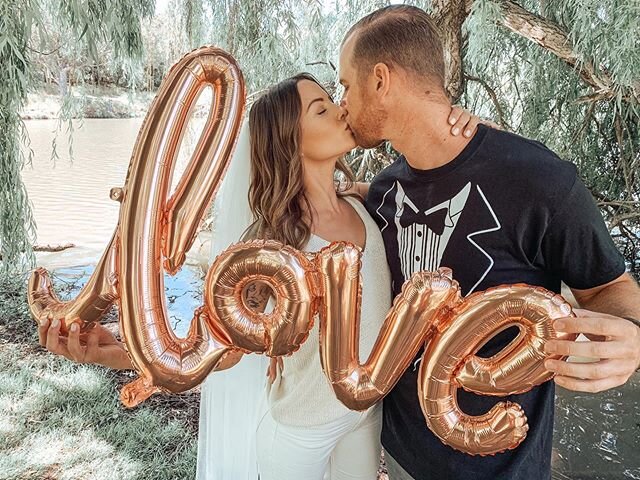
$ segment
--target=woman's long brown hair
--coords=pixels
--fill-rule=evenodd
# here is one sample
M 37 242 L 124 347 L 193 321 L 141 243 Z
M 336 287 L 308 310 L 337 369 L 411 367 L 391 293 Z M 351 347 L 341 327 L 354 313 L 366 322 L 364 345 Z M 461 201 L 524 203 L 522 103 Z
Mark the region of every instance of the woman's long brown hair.
M 308 222 L 312 209 L 305 193 L 303 179 L 303 167 L 300 151 L 300 123 L 302 107 L 297 85 L 300 80 L 311 80 L 327 91 L 311 74 L 302 73 L 277 83 L 253 103 L 250 111 L 249 120 L 251 151 L 251 179 L 249 191 L 249 202 L 255 221 L 246 234 L 245 239 L 250 238 L 273 239 L 301 250 L 307 243 L 311 234 L 311 226 Z M 342 158 L 336 163 L 336 168 L 345 175 L 349 187 L 354 181 L 353 174 Z

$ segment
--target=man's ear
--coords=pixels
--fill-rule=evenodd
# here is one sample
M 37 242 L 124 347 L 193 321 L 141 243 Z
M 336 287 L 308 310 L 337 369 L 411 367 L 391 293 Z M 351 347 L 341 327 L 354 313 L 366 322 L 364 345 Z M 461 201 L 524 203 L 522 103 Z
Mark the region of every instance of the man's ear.
M 387 95 L 389 91 L 391 78 L 390 69 L 388 65 L 384 63 L 377 63 L 373 68 L 374 90 L 377 96 L 381 98 Z

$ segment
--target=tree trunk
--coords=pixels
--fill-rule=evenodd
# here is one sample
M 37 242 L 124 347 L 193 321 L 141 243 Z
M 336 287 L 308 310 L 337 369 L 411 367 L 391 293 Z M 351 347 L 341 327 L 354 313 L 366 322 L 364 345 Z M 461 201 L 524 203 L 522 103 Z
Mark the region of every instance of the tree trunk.
M 462 26 L 468 14 L 466 7 L 465 0 L 434 0 L 432 4 L 432 15 L 439 28 L 443 42 L 445 65 L 445 86 L 452 102 L 455 104 L 464 92 L 464 84 L 462 54 Z

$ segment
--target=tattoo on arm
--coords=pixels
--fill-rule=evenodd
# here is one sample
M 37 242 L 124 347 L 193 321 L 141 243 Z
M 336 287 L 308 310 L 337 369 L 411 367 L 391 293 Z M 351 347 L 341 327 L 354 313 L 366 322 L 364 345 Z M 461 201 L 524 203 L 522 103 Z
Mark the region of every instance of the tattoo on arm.
M 247 306 L 252 309 L 259 312 L 264 312 L 271 294 L 271 289 L 266 283 L 260 282 L 255 282 L 248 285 L 244 292 L 244 299 Z

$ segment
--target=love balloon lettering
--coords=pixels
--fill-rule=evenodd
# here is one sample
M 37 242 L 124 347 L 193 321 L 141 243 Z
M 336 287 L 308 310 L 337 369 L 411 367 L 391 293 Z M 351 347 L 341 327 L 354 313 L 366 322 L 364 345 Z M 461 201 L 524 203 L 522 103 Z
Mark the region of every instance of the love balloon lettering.
M 393 387 L 424 345 L 419 377 L 419 399 L 428 427 L 445 443 L 466 453 L 488 455 L 516 447 L 527 436 L 526 416 L 518 404 L 500 401 L 486 415 L 470 416 L 461 411 L 455 398 L 458 387 L 483 395 L 502 396 L 524 392 L 553 377 L 544 367 L 544 341 L 555 337 L 552 319 L 572 315 L 570 307 L 561 297 L 543 289 L 522 285 L 501 286 L 463 299 L 450 271 L 418 272 L 407 281 L 390 309 L 367 361 L 361 364 L 358 347 L 361 296 L 360 249 L 338 241 L 311 256 L 273 241 L 257 240 L 233 245 L 215 259 L 205 279 L 204 305 L 195 311 L 187 337 L 179 339 L 170 327 L 164 294 L 164 272 L 174 274 L 181 268 L 231 157 L 244 112 L 245 88 L 241 72 L 232 56 L 214 47 L 203 47 L 184 56 L 167 74 L 138 134 L 124 187 L 111 190 L 111 197 L 121 203 L 119 221 L 112 238 L 89 281 L 74 300 L 63 302 L 57 298 L 47 271 L 39 267 L 30 275 L 28 301 L 34 319 L 60 319 L 63 333 L 75 322 L 85 330 L 118 303 L 121 335 L 139 378 L 122 388 L 121 401 L 131 408 L 158 391 L 181 392 L 197 386 L 233 352 L 260 353 L 271 356 L 292 355 L 307 338 L 317 314 L 320 319 L 320 352 L 323 369 L 339 400 L 351 409 L 364 410 L 381 400 Z M 197 98 L 207 86 L 213 90 L 211 110 L 193 154 L 173 194 L 169 192 L 178 149 Z M 276 299 L 272 312 L 257 313 L 246 306 L 243 293 L 248 285 L 259 280 L 270 286 Z M 485 360 L 474 355 L 489 338 L 512 325 L 518 327 L 519 335 L 500 353 Z

